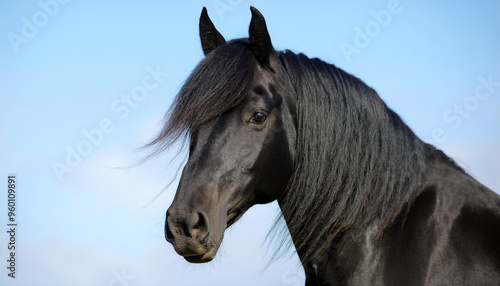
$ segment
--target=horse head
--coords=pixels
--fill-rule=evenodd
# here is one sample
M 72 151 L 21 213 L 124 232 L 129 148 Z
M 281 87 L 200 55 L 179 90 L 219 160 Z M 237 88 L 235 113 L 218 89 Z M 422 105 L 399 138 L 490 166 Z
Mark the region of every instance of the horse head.
M 219 248 L 225 230 L 240 218 L 252 205 L 268 203 L 278 199 L 285 191 L 293 169 L 295 120 L 296 112 L 293 103 L 294 92 L 284 79 L 286 73 L 271 42 L 264 18 L 257 9 L 251 7 L 252 17 L 249 29 L 249 38 L 226 42 L 223 36 L 217 31 L 204 8 L 200 18 L 200 37 L 205 57 L 195 70 L 178 95 L 167 124 L 172 129 L 187 129 L 190 137 L 189 158 L 183 170 L 173 203 L 167 211 L 165 230 L 166 239 L 173 245 L 177 253 L 190 262 L 198 263 L 211 261 Z

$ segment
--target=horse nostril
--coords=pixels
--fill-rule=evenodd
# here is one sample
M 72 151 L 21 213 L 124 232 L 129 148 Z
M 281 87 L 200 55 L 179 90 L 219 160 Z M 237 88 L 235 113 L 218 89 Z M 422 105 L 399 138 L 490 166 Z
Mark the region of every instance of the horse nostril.
M 192 226 L 191 231 L 193 234 L 195 233 L 199 235 L 203 235 L 208 233 L 208 223 L 207 218 L 205 214 L 201 212 L 197 212 L 196 215 L 197 216 L 196 220 Z
M 192 229 L 199 229 L 205 226 L 205 224 L 206 226 L 204 217 L 201 213 L 197 213 L 197 220 L 192 227 Z
M 208 233 L 208 219 L 207 215 L 203 212 L 199 212 L 195 211 L 191 212 L 181 212 L 174 210 L 169 209 L 166 214 L 165 229 L 164 231 L 166 240 L 171 243 L 173 243 L 177 240 L 184 240 L 188 238 L 200 239 L 204 239 Z

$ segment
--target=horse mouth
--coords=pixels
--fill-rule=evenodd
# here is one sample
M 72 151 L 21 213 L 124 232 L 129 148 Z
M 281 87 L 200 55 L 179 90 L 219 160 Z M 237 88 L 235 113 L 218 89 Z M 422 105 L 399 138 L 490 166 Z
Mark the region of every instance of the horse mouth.
M 209 262 L 213 260 L 218 250 L 218 246 L 214 247 L 213 245 L 212 248 L 208 251 L 203 254 L 194 253 L 190 254 L 183 254 L 179 253 L 185 260 L 191 263 L 205 263 Z M 230 212 L 227 217 L 226 225 L 226 229 L 227 228 L 237 221 L 242 216 L 244 212 L 238 211 L 234 211 L 236 212 Z M 222 241 L 224 232 L 223 232 L 217 242 L 219 246 Z
M 213 260 L 214 256 L 209 254 L 210 253 L 204 253 L 206 254 L 199 255 L 187 256 L 183 256 L 185 260 L 191 263 L 205 263 L 209 262 Z
M 201 254 L 203 255 L 188 256 L 184 256 L 184 260 L 185 258 L 187 262 L 194 263 L 206 263 L 212 261 L 213 257 L 206 256 L 205 254 Z

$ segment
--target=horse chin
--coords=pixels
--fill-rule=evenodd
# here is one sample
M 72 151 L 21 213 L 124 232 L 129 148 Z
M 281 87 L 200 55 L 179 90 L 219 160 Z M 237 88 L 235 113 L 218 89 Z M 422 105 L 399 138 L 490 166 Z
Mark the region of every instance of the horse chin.
M 183 239 L 178 241 L 174 243 L 174 248 L 178 255 L 182 256 L 185 260 L 191 263 L 206 263 L 212 261 L 218 251 L 219 248 L 222 241 L 222 236 L 218 240 L 210 242 L 204 241 L 198 241 L 192 238 Z

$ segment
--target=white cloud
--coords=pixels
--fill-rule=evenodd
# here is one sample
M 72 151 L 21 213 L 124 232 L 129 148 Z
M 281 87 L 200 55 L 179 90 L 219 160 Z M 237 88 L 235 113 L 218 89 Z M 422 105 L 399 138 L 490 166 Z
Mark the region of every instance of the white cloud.
M 75 193 L 91 193 L 94 197 L 94 204 L 100 208 L 105 208 L 113 206 L 125 210 L 130 210 L 134 211 L 142 209 L 146 206 L 156 197 L 175 175 L 163 162 L 147 162 L 139 166 L 135 166 L 133 150 L 129 150 L 120 146 L 112 146 L 107 148 L 95 151 L 90 157 L 86 158 L 78 168 L 64 180 L 63 186 Z M 157 199 L 166 204 L 172 199 L 176 184 L 174 183 Z M 147 210 L 153 211 L 149 207 Z M 158 204 L 152 204 L 153 207 Z

